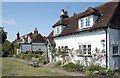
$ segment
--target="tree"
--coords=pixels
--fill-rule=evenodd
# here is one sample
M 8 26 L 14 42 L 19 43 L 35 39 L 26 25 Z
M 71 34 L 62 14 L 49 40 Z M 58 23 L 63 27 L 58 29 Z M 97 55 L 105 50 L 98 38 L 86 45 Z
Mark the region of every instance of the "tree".
M 4 43 L 7 38 L 7 32 L 4 32 L 3 30 L 2 35 L 2 45 Z
M 6 40 L 5 41 L 2 46 L 3 57 L 4 56 L 8 56 L 6 55 L 10 54 L 11 45 L 10 41 Z
M 7 38 L 7 32 L 4 31 L 2 26 L 1 28 L 0 26 L 0 35 L 2 38 L 2 45 L 4 43 Z

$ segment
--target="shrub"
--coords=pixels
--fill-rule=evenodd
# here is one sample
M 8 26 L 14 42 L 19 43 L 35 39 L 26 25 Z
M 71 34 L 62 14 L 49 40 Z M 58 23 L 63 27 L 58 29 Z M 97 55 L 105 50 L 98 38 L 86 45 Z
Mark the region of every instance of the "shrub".
M 40 59 L 39 57 L 40 62 L 44 64 L 47 64 L 48 62 L 48 60 L 46 55 L 42 55 Z
M 86 71 L 85 73 L 90 76 L 93 76 L 93 74 L 94 76 L 93 71 Z
M 18 58 L 18 55 L 16 53 L 14 57 L 17 58 Z
M 64 69 L 71 72 L 75 71 L 77 67 L 78 66 L 73 63 L 69 63 L 61 67 Z
M 55 66 L 60 68 L 61 64 L 62 64 L 61 61 L 59 61 L 55 63 Z
M 86 66 L 85 69 L 87 71 L 95 71 L 106 70 L 106 68 L 99 66 Z
M 11 54 L 9 54 L 8 57 L 13 57 L 13 55 Z
M 25 55 L 23 54 L 22 53 L 20 58 L 22 59 L 25 59 Z
M 25 57 L 27 59 L 31 59 L 32 58 L 32 54 L 26 54 Z
M 39 54 L 33 54 L 34 59 L 35 58 L 39 58 Z
M 78 65 L 80 66 L 77 66 L 77 71 L 84 72 L 85 72 L 84 68 L 86 68 L 82 65 Z
M 106 71 L 106 72 L 108 76 L 116 75 L 115 74 L 115 72 L 109 69 Z

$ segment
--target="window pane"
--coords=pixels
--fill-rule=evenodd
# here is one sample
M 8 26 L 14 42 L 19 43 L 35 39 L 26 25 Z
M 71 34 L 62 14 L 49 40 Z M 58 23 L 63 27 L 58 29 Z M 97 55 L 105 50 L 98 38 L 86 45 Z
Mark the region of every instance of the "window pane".
M 65 46 L 65 49 L 68 49 L 68 46 Z
M 90 17 L 87 17 L 86 20 L 86 26 L 90 26 Z
M 79 54 L 82 54 L 82 47 L 83 46 L 79 45 Z
M 57 33 L 59 33 L 59 27 L 57 27 Z
M 113 54 L 118 54 L 118 46 L 113 46 Z
M 83 45 L 83 51 L 85 55 L 86 53 L 86 45 Z
M 88 45 L 88 54 L 91 54 L 91 45 Z
M 68 46 L 65 46 L 65 51 L 68 52 Z
M 81 20 L 81 28 L 83 28 L 84 24 L 84 20 L 82 18 Z

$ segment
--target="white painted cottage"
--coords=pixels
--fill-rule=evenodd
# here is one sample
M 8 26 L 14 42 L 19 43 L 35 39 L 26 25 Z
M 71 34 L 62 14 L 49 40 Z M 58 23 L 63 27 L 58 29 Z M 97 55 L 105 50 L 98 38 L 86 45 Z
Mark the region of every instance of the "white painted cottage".
M 64 11 L 64 9 L 62 9 L 62 14 L 61 12 L 60 20 L 51 27 L 53 27 L 53 31 L 49 34 L 48 38 L 52 38 L 54 41 L 56 45 L 55 47 L 58 48 L 63 47 L 72 48 L 75 50 L 82 50 L 82 52 L 78 52 L 77 54 L 78 55 L 74 57 L 74 61 L 80 60 L 81 65 L 82 64 L 85 64 L 85 57 L 87 57 L 88 61 L 92 61 L 93 60 L 92 57 L 95 52 L 98 54 L 103 54 L 102 58 L 97 61 L 98 64 L 99 62 L 99 65 L 105 66 L 110 69 L 120 69 L 120 2 L 110 2 L 103 4 L 94 8 L 90 7 L 86 10 L 85 11 L 78 14 L 74 14 L 74 15 L 70 17 L 67 15 L 67 11 Z M 98 53 L 96 52 L 96 48 L 99 49 L 100 53 Z M 99 57 L 100 55 L 96 56 Z

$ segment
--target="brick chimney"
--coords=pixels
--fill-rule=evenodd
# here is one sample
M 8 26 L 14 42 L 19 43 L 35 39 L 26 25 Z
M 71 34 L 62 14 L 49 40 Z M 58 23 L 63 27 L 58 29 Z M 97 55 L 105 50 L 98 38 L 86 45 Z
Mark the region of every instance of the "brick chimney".
M 20 33 L 18 31 L 17 36 L 17 40 L 21 39 L 20 38 Z
M 60 11 L 62 11 L 60 16 L 60 20 L 62 20 L 69 17 L 68 14 L 69 13 L 65 10 L 63 9 Z

